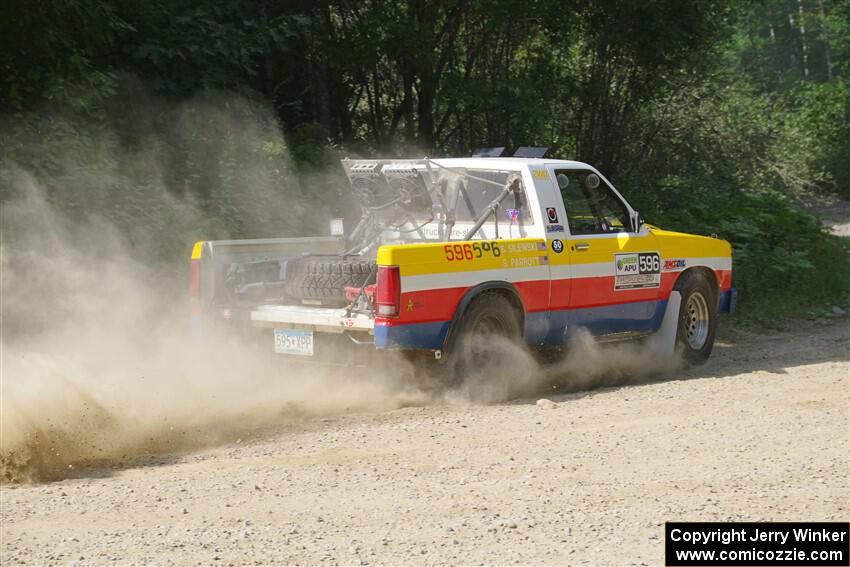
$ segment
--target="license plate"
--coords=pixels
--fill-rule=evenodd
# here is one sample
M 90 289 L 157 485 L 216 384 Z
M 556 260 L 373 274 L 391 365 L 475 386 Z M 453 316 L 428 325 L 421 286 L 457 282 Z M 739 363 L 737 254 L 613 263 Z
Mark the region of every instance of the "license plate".
M 275 353 L 282 354 L 288 354 L 304 356 L 313 356 L 314 352 L 313 332 L 287 329 L 274 329 L 274 345 Z

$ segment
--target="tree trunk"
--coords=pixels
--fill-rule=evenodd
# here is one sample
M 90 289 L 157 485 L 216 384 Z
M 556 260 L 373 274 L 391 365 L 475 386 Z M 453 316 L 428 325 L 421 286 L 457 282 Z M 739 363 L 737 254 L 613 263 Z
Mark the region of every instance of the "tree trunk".
M 804 77 L 808 78 L 809 74 L 808 61 L 808 47 L 805 28 L 805 17 L 803 4 L 803 0 L 798 0 L 799 26 L 801 36 L 802 54 L 802 58 Z
M 818 0 L 821 18 L 822 31 L 825 48 L 825 56 L 827 71 L 827 79 L 831 82 L 833 78 L 833 71 L 831 55 L 831 46 L 829 38 L 826 13 L 823 0 Z
M 420 77 L 417 93 L 418 137 L 418 142 L 422 149 L 431 150 L 434 148 L 434 121 L 433 117 L 434 95 L 434 86 L 433 79 L 429 76 Z
M 403 76 L 404 104 L 403 114 L 405 123 L 404 128 L 405 136 L 405 143 L 411 146 L 415 143 L 415 125 L 413 99 L 413 92 L 414 78 L 411 73 L 407 72 Z
M 325 19 L 320 7 L 313 12 L 311 31 L 312 52 L 309 57 L 309 72 L 311 89 L 312 115 L 313 121 L 323 126 L 330 132 L 332 128 L 330 108 L 330 99 L 327 80 L 327 66 L 318 47 L 318 38 L 325 38 L 329 35 L 324 25 Z
M 267 46 L 263 55 L 263 91 L 267 98 L 273 101 L 274 87 L 274 77 L 271 53 L 271 49 Z M 263 2 L 261 5 L 261 20 L 264 25 L 268 25 L 268 17 L 267 2 Z

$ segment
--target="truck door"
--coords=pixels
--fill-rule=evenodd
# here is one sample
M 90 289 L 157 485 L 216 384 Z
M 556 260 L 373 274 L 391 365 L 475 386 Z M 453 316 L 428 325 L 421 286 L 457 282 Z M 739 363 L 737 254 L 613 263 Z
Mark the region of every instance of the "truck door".
M 551 174 L 560 192 L 565 210 L 563 252 L 569 262 L 571 283 L 566 307 L 568 329 L 585 328 L 596 336 L 649 331 L 656 329 L 663 315 L 664 305 L 660 302 L 661 278 L 661 259 L 653 236 L 646 227 L 632 227 L 632 209 L 599 173 L 591 170 L 551 166 Z

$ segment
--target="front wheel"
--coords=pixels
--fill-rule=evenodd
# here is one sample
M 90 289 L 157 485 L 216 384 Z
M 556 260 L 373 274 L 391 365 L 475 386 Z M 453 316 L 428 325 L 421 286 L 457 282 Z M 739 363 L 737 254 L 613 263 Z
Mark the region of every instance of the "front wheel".
M 676 350 L 688 364 L 696 365 L 703 364 L 708 358 L 712 351 L 717 327 L 717 299 L 713 288 L 703 275 L 696 272 L 685 274 L 682 281 L 676 285 L 682 296 L 678 322 Z

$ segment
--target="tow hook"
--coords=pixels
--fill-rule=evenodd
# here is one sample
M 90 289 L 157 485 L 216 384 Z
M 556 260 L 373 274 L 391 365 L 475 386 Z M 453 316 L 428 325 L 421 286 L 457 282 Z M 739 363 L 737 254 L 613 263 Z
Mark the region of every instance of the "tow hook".
M 358 345 L 372 345 L 374 344 L 374 340 L 360 340 L 358 339 L 350 333 L 346 333 L 346 336 L 354 343 Z

